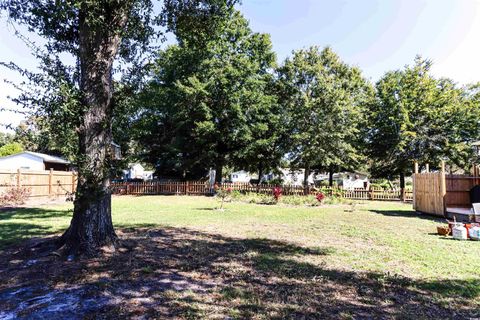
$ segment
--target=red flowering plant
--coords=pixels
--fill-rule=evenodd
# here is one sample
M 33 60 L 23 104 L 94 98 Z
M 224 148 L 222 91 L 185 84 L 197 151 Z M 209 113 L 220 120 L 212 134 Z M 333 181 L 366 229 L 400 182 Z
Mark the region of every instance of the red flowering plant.
M 233 189 L 230 187 L 225 188 L 218 184 L 215 184 L 214 187 L 215 192 L 216 196 L 220 198 L 221 200 L 221 205 L 219 209 L 222 210 L 223 210 L 224 201 L 231 195 Z
M 320 192 L 316 194 L 316 198 L 319 203 L 322 203 L 325 198 L 325 195 L 321 192 Z
M 282 194 L 282 188 L 278 187 L 274 187 L 272 191 L 273 192 L 273 196 L 276 202 L 278 202 L 279 201 Z

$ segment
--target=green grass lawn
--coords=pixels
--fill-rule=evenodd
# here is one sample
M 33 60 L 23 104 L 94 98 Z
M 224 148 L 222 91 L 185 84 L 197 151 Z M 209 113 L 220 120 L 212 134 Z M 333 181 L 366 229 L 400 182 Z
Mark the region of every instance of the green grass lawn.
M 227 203 L 225 211 L 213 210 L 219 205 L 215 198 L 176 196 L 149 196 L 137 197 L 126 196 L 113 198 L 113 222 L 119 229 L 128 230 L 132 228 L 171 228 L 210 235 L 247 242 L 242 244 L 250 248 L 252 241 L 257 241 L 248 252 L 257 269 L 272 272 L 277 276 L 295 278 L 298 272 L 313 279 L 326 279 L 331 282 L 331 272 L 336 272 L 341 277 L 361 274 L 375 279 L 376 283 L 402 281 L 409 290 L 427 296 L 430 302 L 444 307 L 464 305 L 472 309 L 480 306 L 480 242 L 467 241 L 461 242 L 436 235 L 436 226 L 444 220 L 413 213 L 410 204 L 386 202 L 367 202 L 358 204 L 351 213 L 351 205 L 311 207 L 295 207 L 279 205 L 259 205 L 236 202 Z M 0 251 L 25 238 L 42 236 L 60 232 L 67 227 L 71 216 L 71 203 L 57 206 L 39 208 L 17 209 L 0 213 Z M 293 252 L 255 249 L 263 241 L 282 244 L 296 248 Z M 224 287 L 220 293 L 228 299 L 250 300 L 234 287 Z

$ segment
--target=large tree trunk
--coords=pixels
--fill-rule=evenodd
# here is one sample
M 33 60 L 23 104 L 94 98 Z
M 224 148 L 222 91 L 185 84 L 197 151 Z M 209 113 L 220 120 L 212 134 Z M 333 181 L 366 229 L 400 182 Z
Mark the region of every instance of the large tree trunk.
M 402 171 L 400 173 L 400 198 L 403 202 L 405 198 L 405 174 L 402 169 Z
M 258 169 L 258 174 L 259 178 L 258 179 L 258 183 L 256 184 L 261 184 L 264 168 L 263 164 L 259 164 Z
M 216 170 L 215 179 L 215 183 L 221 184 L 222 183 L 223 171 L 224 164 L 222 160 L 218 160 L 220 161 L 217 161 L 215 169 Z
M 116 8 L 106 8 L 106 17 L 110 16 L 111 27 L 91 25 L 86 18 L 87 8 L 82 8 L 79 17 L 79 57 L 81 77 L 80 82 L 80 88 L 83 95 L 82 105 L 84 112 L 78 132 L 79 136 L 78 179 L 76 198 L 74 205 L 74 211 L 70 226 L 61 238 L 61 244 L 67 255 L 94 254 L 102 247 L 115 245 L 117 239 L 112 222 L 111 211 L 110 172 L 111 149 L 112 135 L 111 131 L 112 109 L 112 66 L 120 44 L 120 29 L 125 25 L 127 15 L 126 11 L 115 12 Z
M 309 187 L 308 178 L 310 175 L 310 165 L 308 164 L 305 165 L 304 178 L 304 183 L 303 181 L 304 187 L 304 194 L 307 195 L 308 195 L 309 191 Z
M 329 169 L 329 187 L 333 187 L 333 175 L 334 173 L 333 166 L 330 166 Z

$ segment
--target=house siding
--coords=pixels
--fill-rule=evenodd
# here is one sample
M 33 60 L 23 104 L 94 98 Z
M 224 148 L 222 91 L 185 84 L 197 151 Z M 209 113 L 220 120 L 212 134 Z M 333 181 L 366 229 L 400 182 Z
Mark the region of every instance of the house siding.
M 45 170 L 45 166 L 43 160 L 43 159 L 34 156 L 26 153 L 20 153 L 20 154 L 7 157 L 0 159 L 0 169 L 13 170 L 23 169 L 24 170 L 41 170 L 39 171 Z

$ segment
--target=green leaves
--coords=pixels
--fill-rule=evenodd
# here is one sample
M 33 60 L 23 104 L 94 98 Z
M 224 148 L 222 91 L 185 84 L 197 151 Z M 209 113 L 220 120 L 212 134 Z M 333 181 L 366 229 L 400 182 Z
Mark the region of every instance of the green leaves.
M 153 70 L 153 80 L 142 94 L 145 98 L 138 102 L 145 111 L 144 116 L 151 120 L 145 120 L 152 124 L 151 131 L 154 135 L 161 136 L 165 144 L 151 146 L 147 137 L 143 135 L 137 138 L 147 151 L 149 158 L 162 157 L 161 161 L 169 160 L 181 162 L 171 167 L 179 168 L 188 175 L 197 175 L 197 170 L 204 171 L 220 162 L 225 165 L 244 164 L 246 159 L 255 156 L 250 152 L 258 152 L 259 148 L 251 146 L 266 137 L 275 115 L 270 116 L 275 100 L 269 88 L 272 82 L 271 70 L 275 65 L 275 56 L 272 52 L 269 37 L 251 32 L 246 20 L 236 11 L 231 11 L 224 21 L 218 21 L 217 28 L 212 34 L 202 34 L 203 43 L 199 45 L 192 42 L 192 38 L 196 39 L 198 30 L 188 30 L 193 34 L 185 35 L 186 29 L 178 24 L 181 20 L 175 21 L 176 31 L 179 43 L 160 52 Z M 153 98 L 161 95 L 162 99 Z M 184 15 L 181 19 L 187 19 Z
M 338 56 L 328 47 L 322 50 L 317 47 L 312 47 L 308 49 L 296 51 L 279 69 L 280 100 L 288 114 L 288 125 L 291 140 L 290 159 L 299 166 L 327 168 L 331 166 L 355 167 L 360 159 L 358 147 L 358 143 L 361 139 L 360 130 L 363 123 L 363 110 L 370 99 L 372 91 L 368 82 L 363 79 L 359 70 L 342 62 Z
M 23 150 L 23 145 L 17 142 L 12 142 L 14 143 L 9 143 L 4 145 L 0 147 L 0 157 L 8 156 L 11 155 L 22 152 Z
M 369 114 L 371 127 L 368 134 L 369 152 L 374 164 L 372 168 L 373 173 L 380 176 L 394 175 L 403 172 L 410 172 L 414 161 L 436 165 L 442 160 L 449 159 L 452 164 L 462 168 L 468 167 L 472 149 L 467 147 L 465 143 L 477 138 L 479 132 L 478 121 L 478 103 L 450 80 L 444 79 L 436 79 L 430 75 L 431 62 L 417 57 L 413 66 L 407 67 L 401 71 L 388 72 L 377 84 L 377 94 L 376 103 L 370 105 Z M 471 105 L 477 105 L 477 108 L 472 108 Z

